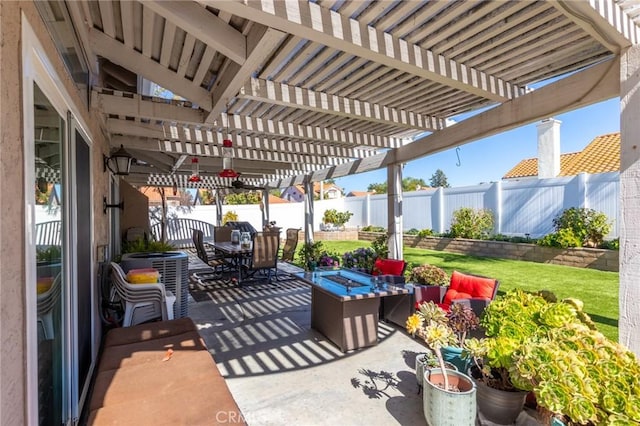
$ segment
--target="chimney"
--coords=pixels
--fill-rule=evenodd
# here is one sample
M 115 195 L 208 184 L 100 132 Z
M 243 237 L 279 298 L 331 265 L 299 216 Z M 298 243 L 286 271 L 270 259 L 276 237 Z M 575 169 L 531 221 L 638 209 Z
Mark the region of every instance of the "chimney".
M 560 127 L 561 121 L 552 118 L 548 118 L 537 124 L 538 138 L 538 179 L 549 178 L 553 178 L 558 176 L 560 172 Z

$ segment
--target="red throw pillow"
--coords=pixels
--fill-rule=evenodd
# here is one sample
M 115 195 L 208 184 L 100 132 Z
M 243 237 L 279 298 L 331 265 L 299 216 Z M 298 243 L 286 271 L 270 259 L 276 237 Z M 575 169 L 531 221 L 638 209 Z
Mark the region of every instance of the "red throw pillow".
M 405 265 L 405 261 L 401 260 L 391 259 L 376 259 L 373 269 L 372 274 L 375 275 L 391 275 L 398 276 L 402 275 Z
M 494 279 L 474 276 L 464 274 L 454 270 L 451 276 L 449 289 L 447 291 L 443 303 L 446 304 L 451 304 L 451 301 L 457 299 L 472 298 L 476 297 L 490 299 L 493 297 L 494 290 L 496 283 Z

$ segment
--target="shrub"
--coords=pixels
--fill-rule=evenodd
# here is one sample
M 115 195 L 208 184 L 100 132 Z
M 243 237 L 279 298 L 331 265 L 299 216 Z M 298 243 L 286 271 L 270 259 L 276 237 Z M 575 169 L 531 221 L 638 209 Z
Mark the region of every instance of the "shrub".
M 563 230 L 571 230 L 574 236 L 580 240 L 580 247 L 596 247 L 602 243 L 605 236 L 611 231 L 611 226 L 605 214 L 588 208 L 579 208 L 573 207 L 565 210 L 554 218 L 553 223 L 555 229 L 558 233 Z
M 599 247 L 605 249 L 615 250 L 619 250 L 619 238 L 616 238 L 616 239 L 604 241 Z
M 137 240 L 127 242 L 123 242 L 122 249 L 122 253 L 137 253 L 135 252 L 152 253 L 163 252 L 175 250 L 175 247 L 168 243 L 162 242 L 160 241 L 146 240 L 142 238 L 135 239 Z
M 304 243 L 298 252 L 299 256 L 303 261 L 305 266 L 311 262 L 319 262 L 321 256 L 324 251 L 322 241 L 316 241 L 309 243 Z
M 377 257 L 384 259 L 388 257 L 388 236 L 385 232 L 385 234 L 381 235 L 374 239 L 371 243 L 371 249 L 375 252 Z
M 582 243 L 579 237 L 574 234 L 573 230 L 569 229 L 562 229 L 557 232 L 546 235 L 536 243 L 541 246 L 557 247 L 561 248 L 576 247 L 581 247 Z
M 493 228 L 494 224 L 492 211 L 485 209 L 476 210 L 471 208 L 461 208 L 454 211 L 450 231 L 451 236 L 455 238 L 486 239 Z
M 432 236 L 434 235 L 434 233 L 432 229 L 421 229 L 417 234 L 417 236 L 423 238 L 421 237 Z
M 419 232 L 419 230 L 415 228 L 411 228 L 410 230 L 404 232 L 404 234 L 409 235 L 417 235 Z
M 328 224 L 326 223 L 331 223 L 339 227 L 341 227 L 345 225 L 354 214 L 348 211 L 344 212 L 339 212 L 335 209 L 329 209 L 324 212 L 323 219 L 323 223 Z
M 223 215 L 222 222 L 223 225 L 230 221 L 236 221 L 238 220 L 238 216 L 236 212 L 231 210 L 229 211 L 228 211 Z
M 425 265 L 418 266 L 411 269 L 408 275 L 408 281 L 428 285 L 436 285 L 445 286 L 449 284 L 449 278 L 446 272 L 441 268 L 434 265 L 424 264 Z
M 368 225 L 361 228 L 362 231 L 367 232 L 386 232 L 386 230 L 384 227 L 378 226 Z

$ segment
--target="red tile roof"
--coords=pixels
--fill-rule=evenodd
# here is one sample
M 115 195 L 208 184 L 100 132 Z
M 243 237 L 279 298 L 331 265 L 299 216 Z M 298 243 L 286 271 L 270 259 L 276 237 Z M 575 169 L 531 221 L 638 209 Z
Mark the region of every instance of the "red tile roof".
M 560 171 L 559 176 L 572 176 L 581 173 L 587 173 L 592 174 L 619 171 L 620 165 L 620 133 L 613 133 L 595 137 L 583 151 L 574 153 L 561 154 L 560 159 Z M 536 177 L 538 172 L 537 168 L 538 162 L 537 158 L 529 158 L 521 161 L 504 175 L 502 179 L 509 179 L 527 177 Z

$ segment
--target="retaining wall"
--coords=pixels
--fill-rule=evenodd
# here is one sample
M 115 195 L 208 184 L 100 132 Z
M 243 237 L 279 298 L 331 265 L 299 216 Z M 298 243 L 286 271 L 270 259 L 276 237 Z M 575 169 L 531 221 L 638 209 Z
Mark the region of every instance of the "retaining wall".
M 419 237 L 412 235 L 404 235 L 403 240 L 405 247 L 413 247 L 458 253 L 477 256 L 529 261 L 541 263 L 549 263 L 608 271 L 619 272 L 619 251 L 587 248 L 570 248 L 564 249 L 539 246 L 535 244 L 515 243 L 498 241 L 459 239 L 436 237 Z M 361 231 L 358 235 L 358 240 L 372 241 L 381 234 Z

